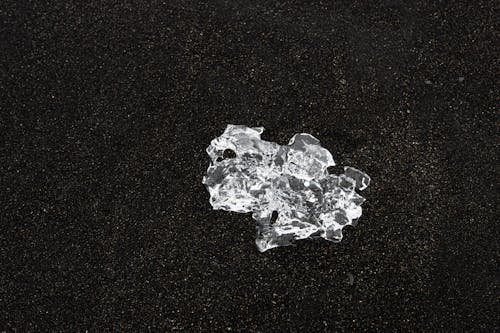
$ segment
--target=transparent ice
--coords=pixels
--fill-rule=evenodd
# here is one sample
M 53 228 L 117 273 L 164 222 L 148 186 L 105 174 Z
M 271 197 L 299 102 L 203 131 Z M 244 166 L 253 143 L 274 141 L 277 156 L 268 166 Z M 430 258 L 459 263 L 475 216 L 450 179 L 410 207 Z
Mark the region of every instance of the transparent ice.
M 342 239 L 342 229 L 347 225 L 355 225 L 362 212 L 361 204 L 366 200 L 355 191 L 364 189 L 370 184 L 370 177 L 361 171 L 351 167 L 344 167 L 344 174 L 338 175 L 329 174 L 327 167 L 336 165 L 330 152 L 321 146 L 319 140 L 307 133 L 294 134 L 288 145 L 282 146 L 276 143 L 260 140 L 264 127 L 249 127 L 241 125 L 228 125 L 223 134 L 213 140 L 207 150 L 211 163 L 203 180 L 210 194 L 210 202 L 213 208 L 243 213 L 252 213 L 252 217 L 257 221 L 257 247 L 262 252 L 275 247 L 290 245 L 292 240 L 321 237 L 329 241 L 338 242 Z

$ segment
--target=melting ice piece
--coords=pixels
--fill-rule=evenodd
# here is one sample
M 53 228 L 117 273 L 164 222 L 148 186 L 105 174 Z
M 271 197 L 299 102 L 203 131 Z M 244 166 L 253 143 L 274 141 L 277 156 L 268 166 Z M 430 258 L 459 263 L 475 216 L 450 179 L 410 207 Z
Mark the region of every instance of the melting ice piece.
M 354 225 L 362 213 L 361 204 L 366 200 L 355 191 L 364 189 L 370 184 L 370 177 L 361 171 L 351 167 L 344 167 L 344 174 L 338 175 L 328 174 L 327 167 L 336 165 L 330 152 L 321 146 L 319 140 L 309 134 L 303 133 L 294 135 L 287 146 L 281 146 L 276 143 L 260 140 L 264 127 L 248 127 L 241 125 L 228 125 L 223 134 L 212 141 L 207 151 L 212 161 L 203 180 L 210 194 L 210 202 L 213 208 L 244 213 L 252 212 L 252 216 L 257 222 L 257 247 L 262 252 L 275 247 L 289 245 L 293 239 L 315 238 L 320 237 L 338 243 L 342 238 L 342 229 L 347 225 Z

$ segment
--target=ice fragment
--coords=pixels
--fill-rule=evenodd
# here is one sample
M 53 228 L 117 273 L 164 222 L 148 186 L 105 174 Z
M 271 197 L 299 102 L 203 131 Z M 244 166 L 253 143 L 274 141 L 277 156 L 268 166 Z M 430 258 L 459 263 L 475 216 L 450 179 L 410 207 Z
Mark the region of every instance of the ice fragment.
M 211 163 L 203 180 L 210 194 L 210 202 L 213 208 L 244 213 L 252 213 L 252 217 L 257 221 L 257 247 L 262 252 L 275 247 L 289 245 L 293 239 L 315 238 L 320 237 L 338 243 L 342 238 L 342 229 L 347 225 L 355 225 L 362 212 L 361 204 L 366 200 L 355 191 L 365 189 L 370 183 L 370 177 L 361 171 L 351 167 L 344 167 L 344 174 L 338 175 L 328 174 L 327 167 L 335 165 L 332 155 L 328 150 L 322 147 L 319 140 L 310 134 L 302 133 L 294 135 L 286 146 L 281 146 L 276 143 L 260 140 L 264 127 L 249 127 L 241 125 L 228 125 L 223 134 L 213 140 L 207 150 Z

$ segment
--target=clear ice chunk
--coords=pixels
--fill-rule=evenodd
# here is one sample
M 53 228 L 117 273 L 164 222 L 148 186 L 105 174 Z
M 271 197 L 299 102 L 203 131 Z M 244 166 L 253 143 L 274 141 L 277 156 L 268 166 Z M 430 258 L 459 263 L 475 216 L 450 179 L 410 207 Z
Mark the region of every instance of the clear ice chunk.
M 212 208 L 243 213 L 252 213 L 253 219 L 257 221 L 257 247 L 262 252 L 275 247 L 290 245 L 292 240 L 321 237 L 329 241 L 338 242 L 342 240 L 342 229 L 347 225 L 355 225 L 362 213 L 361 204 L 366 200 L 355 191 L 365 189 L 370 183 L 370 177 L 361 171 L 351 167 L 344 167 L 344 174 L 338 175 L 329 174 L 326 168 L 336 165 L 329 150 L 322 147 L 319 140 L 310 134 L 302 133 L 293 136 L 288 145 L 282 146 L 276 143 L 261 140 L 262 127 L 249 127 L 241 125 L 228 125 L 223 134 L 213 140 L 207 150 L 211 163 L 203 180 L 210 194 L 210 201 Z

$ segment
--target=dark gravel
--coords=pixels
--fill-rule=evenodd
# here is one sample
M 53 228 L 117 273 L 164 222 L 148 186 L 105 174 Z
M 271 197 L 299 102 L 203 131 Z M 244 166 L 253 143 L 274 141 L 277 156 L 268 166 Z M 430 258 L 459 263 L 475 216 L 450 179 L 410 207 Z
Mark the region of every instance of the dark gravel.
M 149 331 L 325 332 L 342 331 L 390 332 L 499 332 L 498 227 L 498 4 L 493 1 L 257 1 L 6 1 L 0 3 L 0 332 Z M 204 148 L 230 123 L 265 126 L 264 138 L 284 144 L 297 131 L 317 135 L 339 164 L 357 166 L 372 176 L 373 185 L 365 191 L 364 213 L 357 227 L 346 229 L 342 244 L 303 240 L 294 246 L 258 253 L 254 243 L 255 230 L 251 216 L 211 210 L 201 179 L 208 165 Z

